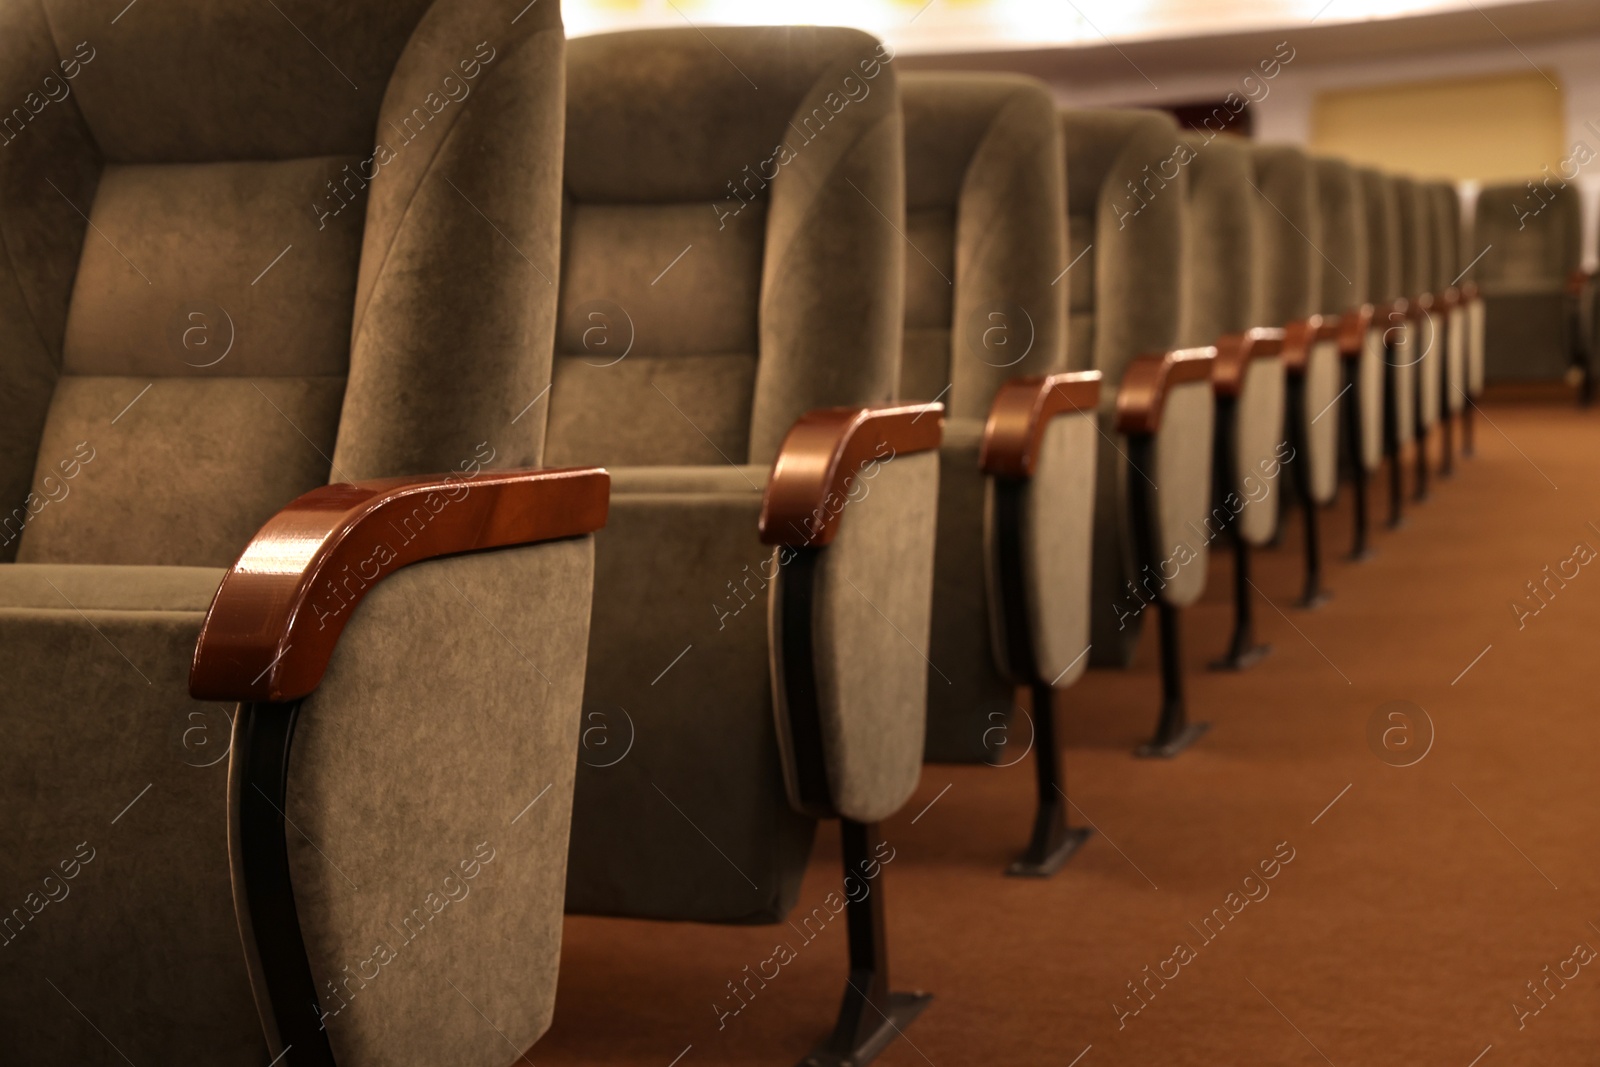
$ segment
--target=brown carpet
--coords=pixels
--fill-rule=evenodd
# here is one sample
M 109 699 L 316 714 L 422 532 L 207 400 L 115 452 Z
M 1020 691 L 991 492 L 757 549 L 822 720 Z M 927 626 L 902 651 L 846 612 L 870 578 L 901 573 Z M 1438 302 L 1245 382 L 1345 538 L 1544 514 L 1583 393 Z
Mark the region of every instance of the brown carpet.
M 1214 724 L 1199 746 L 1173 762 L 1135 761 L 1129 751 L 1153 725 L 1157 683 L 1152 626 L 1131 673 L 1093 672 L 1065 696 L 1066 757 L 1075 818 L 1101 830 L 1053 880 L 1012 880 L 999 872 L 1022 843 L 1031 813 L 1032 767 L 927 767 L 917 797 L 883 829 L 896 854 L 885 875 L 895 986 L 933 991 L 935 1003 L 878 1061 L 886 1066 L 1000 1064 L 1096 1067 L 1113 1064 L 1555 1065 L 1600 1063 L 1600 957 L 1600 879 L 1594 766 L 1600 743 L 1594 696 L 1600 677 L 1600 567 L 1564 564 L 1571 579 L 1520 625 L 1511 604 L 1573 556 L 1579 543 L 1600 550 L 1600 417 L 1564 405 L 1498 404 L 1477 420 L 1477 458 L 1462 461 L 1397 532 L 1375 525 L 1375 558 L 1348 564 L 1348 497 L 1323 518 L 1333 601 L 1316 612 L 1297 612 L 1299 529 L 1256 558 L 1256 584 L 1285 613 L 1261 604 L 1258 627 L 1274 654 L 1241 676 L 1203 670 L 1228 637 L 1229 558 L 1218 553 L 1207 598 L 1184 621 L 1191 716 Z M 531 1053 L 536 1064 L 703 1065 L 794 1064 L 831 1025 L 843 979 L 843 917 L 810 944 L 789 927 L 725 928 L 569 918 L 554 1027 Z M 1369 719 L 1392 700 L 1425 708 L 1436 735 L 1421 761 L 1400 768 L 1381 761 L 1369 739 Z M 797 955 L 738 1015 L 718 1020 L 734 1004 L 726 985 L 771 956 L 781 941 Z M 801 901 L 807 911 L 838 885 L 837 834 L 823 831 Z M 1268 882 L 1257 865 L 1292 853 Z M 1381 480 L 1370 495 L 1380 521 L 1386 505 Z

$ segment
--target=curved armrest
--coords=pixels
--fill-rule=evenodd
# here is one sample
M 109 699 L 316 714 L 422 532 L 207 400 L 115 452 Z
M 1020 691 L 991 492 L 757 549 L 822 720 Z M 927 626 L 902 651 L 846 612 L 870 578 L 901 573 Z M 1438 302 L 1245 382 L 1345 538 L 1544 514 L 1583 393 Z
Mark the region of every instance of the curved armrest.
M 1338 318 L 1338 344 L 1341 357 L 1345 359 L 1355 359 L 1361 356 L 1367 334 L 1373 327 L 1379 311 L 1373 304 L 1366 303 L 1348 311 Z
M 1474 281 L 1466 281 L 1459 286 L 1462 302 L 1469 304 L 1481 300 L 1482 296 L 1478 284 Z
M 1446 313 L 1463 306 L 1465 302 L 1463 299 L 1461 290 L 1455 286 L 1451 286 L 1444 289 L 1438 296 L 1438 307 Z
M 440 556 L 584 535 L 603 527 L 609 507 L 609 476 L 602 468 L 571 469 L 487 472 L 470 479 L 458 476 L 406 477 L 320 487 L 291 502 L 262 527 L 221 582 L 203 625 L 190 673 L 190 694 L 198 700 L 281 702 L 305 697 L 318 686 L 342 631 L 368 589 L 405 565 Z
M 1438 309 L 1437 301 L 1431 293 L 1424 293 L 1414 297 L 1407 302 L 1408 306 L 1406 314 L 1409 319 L 1419 321 L 1429 313 Z
M 1048 423 L 1058 415 L 1081 412 L 1095 414 L 1098 408 L 1102 376 L 1098 370 L 1016 378 L 1004 383 L 996 393 L 985 426 L 979 454 L 979 468 L 985 474 L 1018 479 L 1032 477 L 1038 454 Z
M 1211 374 L 1214 391 L 1221 396 L 1237 396 L 1241 391 L 1250 361 L 1282 355 L 1286 330 L 1275 328 L 1255 328 L 1242 333 L 1230 334 L 1219 338 L 1215 347 L 1216 355 Z
M 1581 268 L 1577 268 L 1570 272 L 1566 280 L 1566 291 L 1568 296 L 1575 297 L 1581 297 L 1595 275 Z
M 782 444 L 764 493 L 758 527 L 761 543 L 799 548 L 825 546 L 832 541 L 852 484 L 861 466 L 871 461 L 886 462 L 898 455 L 936 450 L 942 441 L 944 407 L 939 402 L 866 408 L 828 408 L 809 411 L 794 423 Z
M 1157 432 L 1167 395 L 1171 388 L 1186 382 L 1210 379 L 1217 354 L 1217 347 L 1207 346 L 1139 356 L 1130 362 L 1124 372 L 1117 397 L 1115 429 L 1126 434 L 1150 435 Z
M 1339 339 L 1342 316 L 1314 314 L 1305 319 L 1297 320 L 1287 325 L 1283 330 L 1282 355 L 1286 372 L 1291 375 L 1301 375 L 1305 373 L 1311 350 L 1317 342 Z

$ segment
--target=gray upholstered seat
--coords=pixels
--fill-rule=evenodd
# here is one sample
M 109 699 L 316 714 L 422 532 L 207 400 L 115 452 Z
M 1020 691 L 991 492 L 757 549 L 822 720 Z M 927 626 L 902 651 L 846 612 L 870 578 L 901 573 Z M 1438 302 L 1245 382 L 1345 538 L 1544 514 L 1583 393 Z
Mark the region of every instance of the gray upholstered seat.
M 539 464 L 544 413 L 518 414 L 547 386 L 555 315 L 563 35 L 556 5 L 539 5 L 510 27 L 502 9 L 480 0 L 241 5 L 145 4 L 121 13 L 77 0 L 0 7 L 0 98 L 20 102 L 45 71 L 63 70 L 73 92 L 34 117 L 0 155 L 0 356 L 0 507 L 0 656 L 6 742 L 0 750 L 1 1058 L 13 1063 L 264 1065 L 282 1050 L 263 1034 L 234 903 L 244 875 L 230 875 L 229 722 L 243 711 L 189 697 L 191 660 L 216 584 L 259 527 L 295 497 L 328 482 L 449 471 L 468 487 L 484 468 Z M 374 559 L 332 577 L 314 602 L 322 624 L 345 627 L 321 686 L 301 703 L 287 797 L 288 857 L 309 969 L 340 1064 L 498 1064 L 538 1039 L 552 1011 L 592 562 L 590 541 L 580 538 L 408 566 L 346 612 L 382 568 Z M 257 575 L 291 574 L 316 544 L 289 542 L 243 566 Z M 295 1006 L 295 1024 L 317 1026 L 310 997 Z
M 1401 268 L 1410 307 L 1407 340 L 1410 352 L 1404 360 L 1411 368 L 1410 383 L 1413 390 L 1408 411 L 1403 413 L 1402 424 L 1414 440 L 1414 499 L 1420 501 L 1428 495 L 1429 437 L 1438 420 L 1442 398 L 1444 353 L 1441 319 L 1433 307 L 1434 259 L 1436 251 L 1434 210 L 1425 184 L 1410 177 L 1397 177 L 1396 181 L 1401 233 Z
M 899 395 L 909 400 L 943 400 L 950 414 L 941 463 L 941 504 L 929 689 L 928 756 L 935 759 L 984 759 L 995 754 L 1014 703 L 1015 681 L 1006 677 L 995 656 L 989 605 L 998 603 L 986 580 L 984 477 L 978 465 L 983 426 L 1000 385 L 1010 378 L 1063 372 L 1067 361 L 1066 207 L 1059 125 L 1053 101 L 1041 82 L 1010 76 L 911 74 L 903 79 L 907 148 L 907 237 L 934 262 L 912 253 L 907 260 L 906 334 Z M 1075 546 L 1070 516 L 1092 510 L 1092 497 L 1080 511 L 1069 499 L 1055 498 L 1063 511 L 1052 535 L 1060 540 L 1043 554 L 1054 560 L 1077 552 L 1081 582 L 1037 592 L 1036 611 L 1057 616 L 1046 620 L 1052 630 L 1073 630 L 1056 641 L 1066 659 L 1051 654 L 1043 668 L 1052 679 L 1072 664 L 1075 678 L 1087 662 L 1088 522 L 1083 523 L 1084 544 Z M 1073 479 L 1090 489 L 1097 433 L 1087 426 L 1088 440 L 1080 440 L 1087 476 Z
M 1069 366 L 1102 371 L 1101 429 L 1111 446 L 1099 450 L 1091 607 L 1091 664 L 1125 667 L 1134 655 L 1145 607 L 1154 603 L 1175 610 L 1198 600 L 1205 586 L 1210 539 L 1192 532 L 1206 523 L 1212 495 L 1211 444 L 1214 416 L 1209 375 L 1185 379 L 1166 392 L 1158 428 L 1135 445 L 1118 427 L 1117 406 L 1125 372 L 1142 355 L 1171 352 L 1179 340 L 1188 229 L 1188 169 L 1176 160 L 1185 154 L 1175 122 L 1152 111 L 1067 110 L 1062 113 L 1068 188 L 1070 311 Z M 1181 717 L 1181 674 L 1170 669 L 1165 676 L 1169 725 Z M 1134 479 L 1141 487 L 1160 486 L 1149 501 L 1135 500 Z M 1164 639 L 1176 640 L 1175 616 L 1164 611 Z
M 927 755 L 933 759 L 1014 761 L 1031 748 L 1039 749 L 1041 819 L 1049 823 L 1032 865 L 1015 873 L 1049 873 L 1076 843 L 1065 830 L 1063 781 L 1056 772 L 1053 692 L 1075 682 L 1087 665 L 1089 582 L 1098 414 L 1094 403 L 1075 409 L 1057 402 L 1063 413 L 1048 420 L 1030 478 L 983 467 L 1004 416 L 995 409 L 1001 386 L 1067 391 L 1080 383 L 1043 377 L 1066 371 L 1068 266 L 1064 162 L 1056 106 L 1045 85 L 1029 78 L 973 74 L 910 74 L 903 81 L 907 147 L 907 236 L 922 256 L 908 256 L 906 322 L 900 391 L 904 399 L 943 400 L 951 413 L 941 454 L 941 492 L 930 666 Z M 1013 720 L 1018 686 L 1032 690 L 1031 727 Z M 1009 584 L 1006 552 L 1027 557 L 1020 589 Z M 1015 539 L 1007 515 L 1013 494 L 1022 519 Z
M 1485 302 L 1485 375 L 1488 381 L 1561 380 L 1572 364 L 1572 313 L 1566 287 L 1570 275 L 1581 266 L 1581 208 L 1578 187 L 1547 178 L 1537 181 L 1485 185 L 1479 193 L 1474 214 L 1474 254 L 1490 244 L 1494 247 L 1473 266 L 1472 276 L 1479 286 Z
M 560 322 L 546 453 L 553 462 L 616 465 L 611 519 L 596 544 L 596 591 L 584 711 L 590 740 L 580 757 L 568 878 L 569 911 L 698 922 L 779 923 L 795 907 L 817 817 L 841 817 L 857 828 L 895 813 L 918 784 L 923 752 L 938 465 L 936 452 L 878 451 L 844 497 L 817 504 L 837 513 L 838 539 L 812 547 L 807 530 L 760 528 L 778 483 L 806 470 L 785 443 L 799 419 L 818 407 L 883 405 L 894 397 L 902 334 L 905 176 L 897 78 L 879 41 L 846 28 L 704 28 L 604 34 L 570 42 Z M 805 653 L 796 652 L 791 610 L 814 609 Z M 801 674 L 815 682 L 809 735 L 798 705 Z M 917 424 L 937 437 L 938 413 Z

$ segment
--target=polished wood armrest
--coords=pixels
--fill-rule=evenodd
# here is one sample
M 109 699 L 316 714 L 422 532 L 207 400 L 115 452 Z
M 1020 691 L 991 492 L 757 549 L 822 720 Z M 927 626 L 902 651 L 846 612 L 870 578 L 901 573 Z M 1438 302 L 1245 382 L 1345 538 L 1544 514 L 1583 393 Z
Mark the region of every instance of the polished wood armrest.
M 1459 287 L 1462 301 L 1469 304 L 1482 299 L 1481 292 L 1476 282 L 1472 281 L 1465 281 Z
M 1293 375 L 1304 375 L 1310 353 L 1316 342 L 1339 339 L 1342 316 L 1314 314 L 1306 318 L 1289 323 L 1283 330 L 1282 356 L 1286 372 Z
M 1419 321 L 1429 313 L 1439 310 L 1437 300 L 1432 293 L 1423 293 L 1408 300 L 1406 313 L 1408 318 Z
M 1098 370 L 1016 378 L 1004 383 L 997 392 L 989 412 L 979 453 L 979 470 L 988 475 L 1018 479 L 1032 477 L 1039 448 L 1050 421 L 1058 415 L 1081 412 L 1097 415 L 1102 376 Z
M 1236 396 L 1240 393 L 1250 363 L 1257 359 L 1282 356 L 1287 331 L 1279 328 L 1255 328 L 1244 332 L 1225 335 L 1218 339 L 1215 348 L 1216 353 L 1211 375 L 1214 391 L 1221 396 Z
M 402 567 L 433 557 L 584 535 L 603 527 L 609 510 L 609 475 L 600 468 L 484 472 L 475 476 L 406 477 L 324 486 L 300 496 L 265 523 L 221 582 L 204 622 L 190 673 L 190 695 L 200 700 L 282 702 L 309 695 L 320 682 L 343 629 L 369 588 Z
M 1566 281 L 1566 287 L 1567 295 L 1580 298 L 1594 276 L 1591 272 L 1581 268 L 1577 268 L 1570 272 Z
M 943 405 L 937 402 L 868 408 L 825 408 L 805 413 L 790 429 L 780 449 L 764 494 L 758 527 L 761 543 L 794 547 L 818 547 L 831 543 L 852 484 L 864 463 L 891 461 L 895 456 L 939 449 L 943 434 Z
M 1185 382 L 1210 379 L 1217 352 L 1214 345 L 1145 355 L 1131 361 L 1124 372 L 1117 396 L 1116 429 L 1123 433 L 1148 435 L 1157 432 L 1168 392 L 1174 387 Z
M 1358 358 L 1362 353 L 1368 331 L 1373 328 L 1379 309 L 1368 302 L 1348 311 L 1338 318 L 1338 342 L 1341 357 L 1347 359 Z

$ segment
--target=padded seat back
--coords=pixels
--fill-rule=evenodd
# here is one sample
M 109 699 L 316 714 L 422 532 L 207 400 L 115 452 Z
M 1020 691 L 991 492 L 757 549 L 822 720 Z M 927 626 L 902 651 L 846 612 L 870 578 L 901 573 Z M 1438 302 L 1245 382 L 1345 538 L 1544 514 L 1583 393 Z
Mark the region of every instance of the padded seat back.
M 51 103 L 0 117 L 0 233 L 10 254 L 0 268 L 0 391 L 9 401 L 0 441 L 0 559 L 65 563 L 228 565 L 264 520 L 293 497 L 326 481 L 457 466 L 491 433 L 500 463 L 538 462 L 540 425 L 509 425 L 548 370 L 525 351 L 550 332 L 551 303 L 535 295 L 556 264 L 527 261 L 503 244 L 485 218 L 509 230 L 550 207 L 537 191 L 556 163 L 520 138 L 496 144 L 483 137 L 476 116 L 485 93 L 509 102 L 536 125 L 559 67 L 559 12 L 532 14 L 508 32 L 485 0 L 326 5 L 302 0 L 221 10 L 197 3 L 145 5 L 122 12 L 108 29 L 105 7 L 77 0 L 49 0 L 0 10 L 0 100 L 38 100 L 41 72 L 51 72 Z M 481 253 L 451 270 L 417 271 L 445 242 L 466 239 Z M 465 331 L 441 306 L 484 311 Z
M 1075 369 L 1099 369 L 1104 375 L 1102 403 L 1111 403 L 1127 363 L 1138 355 L 1172 349 L 1177 344 L 1186 246 L 1187 168 L 1178 163 L 1181 139 L 1175 122 L 1163 113 L 1135 110 L 1070 110 L 1062 112 L 1068 195 L 1070 314 L 1069 364 Z
M 770 462 L 793 421 L 810 408 L 886 402 L 895 395 L 903 305 L 878 298 L 886 285 L 898 292 L 907 248 L 894 223 L 903 213 L 902 123 L 893 76 L 877 41 L 858 31 L 828 28 L 684 29 L 576 38 L 569 47 L 568 114 L 559 324 L 546 458 L 551 464 L 678 465 Z
M 1308 156 L 1300 149 L 1285 145 L 1256 145 L 1251 148 L 1263 277 L 1260 325 L 1279 327 L 1317 312 L 1322 300 L 1322 274 L 1326 264 L 1318 250 L 1322 239 L 1322 225 L 1318 207 L 1317 175 Z
M 1397 191 L 1390 179 L 1380 171 L 1363 167 L 1359 172 L 1365 213 L 1367 238 L 1369 299 L 1376 303 L 1394 301 L 1405 294 L 1400 273 L 1400 232 Z
M 1432 210 L 1429 198 L 1423 185 L 1409 177 L 1394 177 L 1393 181 L 1396 187 L 1400 241 L 1401 271 L 1404 294 L 1409 299 L 1432 291 L 1434 279 L 1433 259 L 1435 251 L 1432 230 Z
M 1341 314 L 1371 299 L 1371 255 L 1365 191 L 1356 169 L 1341 159 L 1321 158 L 1314 161 L 1321 231 L 1320 250 L 1327 257 L 1323 269 L 1317 310 L 1324 314 Z
M 1052 373 L 1065 369 L 1067 350 L 1066 206 L 1062 148 L 1053 99 L 1042 82 L 1013 75 L 912 73 L 901 78 L 906 140 L 906 236 L 915 251 L 906 258 L 905 330 L 898 396 L 905 400 L 943 401 L 951 418 L 985 418 L 998 386 L 1011 377 Z
M 1181 143 L 1187 151 L 1190 238 L 1187 244 L 1179 344 L 1183 346 L 1211 345 L 1225 334 L 1241 332 L 1260 324 L 1265 276 L 1262 260 L 1261 222 L 1256 213 L 1251 154 L 1247 142 L 1230 136 L 1193 133 L 1182 136 Z
M 1570 273 L 1581 265 L 1581 205 L 1577 187 L 1549 181 L 1484 185 L 1477 197 L 1474 220 L 1474 240 L 1479 249 L 1492 243 L 1494 249 L 1475 264 L 1472 274 L 1488 297 L 1503 292 L 1560 291 Z

